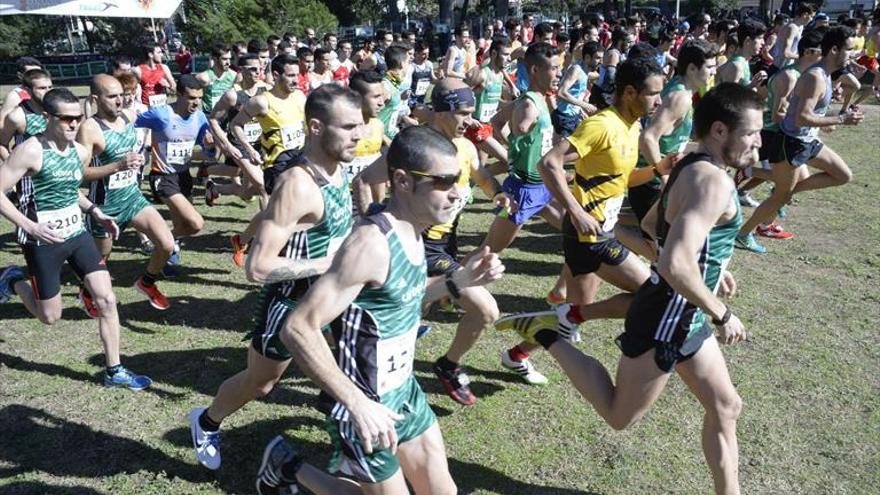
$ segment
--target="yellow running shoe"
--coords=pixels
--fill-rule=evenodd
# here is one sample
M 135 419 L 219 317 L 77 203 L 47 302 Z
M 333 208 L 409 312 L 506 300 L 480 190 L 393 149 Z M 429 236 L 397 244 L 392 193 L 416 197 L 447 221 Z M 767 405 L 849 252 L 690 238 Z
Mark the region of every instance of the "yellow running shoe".
M 538 344 L 533 337 L 537 332 L 544 329 L 558 331 L 559 327 L 559 321 L 556 312 L 553 310 L 536 312 L 515 314 L 500 318 L 495 323 L 495 328 L 499 330 L 506 331 L 512 330 L 519 334 L 526 342 L 533 344 Z

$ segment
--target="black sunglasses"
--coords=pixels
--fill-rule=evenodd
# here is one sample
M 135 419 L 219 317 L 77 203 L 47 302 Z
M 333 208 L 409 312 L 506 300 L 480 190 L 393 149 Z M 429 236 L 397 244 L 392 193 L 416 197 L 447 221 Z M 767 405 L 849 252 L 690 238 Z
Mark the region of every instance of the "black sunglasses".
M 434 189 L 439 190 L 448 190 L 455 186 L 459 181 L 461 177 L 461 172 L 454 174 L 433 174 L 412 170 L 403 170 L 415 176 L 427 178 L 431 179 Z
M 84 120 L 84 114 L 74 115 L 70 115 L 56 114 L 52 113 L 51 115 L 59 120 L 63 123 L 67 124 L 78 123 Z

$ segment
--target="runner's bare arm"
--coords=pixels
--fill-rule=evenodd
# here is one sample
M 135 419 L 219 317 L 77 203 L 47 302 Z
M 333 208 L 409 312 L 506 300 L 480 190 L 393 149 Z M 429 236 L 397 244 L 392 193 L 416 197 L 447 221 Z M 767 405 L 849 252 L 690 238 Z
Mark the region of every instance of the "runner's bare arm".
M 5 160 L 10 154 L 10 145 L 15 135 L 23 133 L 26 126 L 24 111 L 18 107 L 6 115 L 0 126 L 0 160 Z
M 161 64 L 162 69 L 164 74 L 164 81 L 166 82 L 167 86 L 171 93 L 175 93 L 177 88 L 176 87 L 176 83 L 174 78 L 169 68 L 166 64 Z
M 250 99 L 244 107 L 233 119 L 229 125 L 230 132 L 236 137 L 237 141 L 243 145 L 248 152 L 251 161 L 256 164 L 262 164 L 262 159 L 260 154 L 247 140 L 244 130 L 244 125 L 253 118 L 261 117 L 266 115 L 268 111 L 268 102 L 263 95 L 257 95 Z
M 662 99 L 661 105 L 651 118 L 650 122 L 640 135 L 639 142 L 639 150 L 649 165 L 657 164 L 663 158 L 659 146 L 659 138 L 674 131 L 675 123 L 680 121 L 691 107 L 691 99 L 687 91 L 675 91 L 669 96 Z
M 359 212 L 363 214 L 368 208 L 371 202 L 372 196 L 370 185 L 381 184 L 389 180 L 387 166 L 386 153 L 383 154 L 358 174 L 353 182 L 354 199 Z
M 211 133 L 215 138 L 215 144 L 220 148 L 223 153 L 228 155 L 232 153 L 233 146 L 221 126 L 221 122 L 226 118 L 230 110 L 234 107 L 237 100 L 237 95 L 234 89 L 226 91 L 214 107 L 208 119 Z
M 42 146 L 37 138 L 31 138 L 15 148 L 0 168 L 0 214 L 14 224 L 29 233 L 33 233 L 40 225 L 23 215 L 6 195 L 25 175 L 31 175 L 39 171 L 42 163 Z M 60 238 L 55 242 L 61 242 Z

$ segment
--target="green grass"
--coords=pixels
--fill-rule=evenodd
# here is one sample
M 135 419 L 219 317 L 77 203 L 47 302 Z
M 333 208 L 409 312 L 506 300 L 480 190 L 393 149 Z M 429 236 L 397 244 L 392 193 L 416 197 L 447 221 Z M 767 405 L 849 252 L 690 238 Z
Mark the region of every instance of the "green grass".
M 330 448 L 314 405 L 316 389 L 294 368 L 269 397 L 252 403 L 223 423 L 223 468 L 215 474 L 197 466 L 191 448 L 185 415 L 193 407 L 207 404 L 221 382 L 245 366 L 245 345 L 240 338 L 249 328 L 257 290 L 229 260 L 226 236 L 242 229 L 255 207 L 225 197 L 218 208 L 206 208 L 199 197 L 195 201 L 207 220 L 205 232 L 184 244 L 182 277 L 161 283 L 174 306 L 164 314 L 154 311 L 131 287 L 147 260 L 135 250 L 135 237 L 128 231 L 119 243 L 111 263 L 122 321 L 124 363 L 155 378 L 154 388 L 141 393 L 101 388 L 98 379 L 102 358 L 94 324 L 77 305 L 70 274 L 66 273 L 64 320 L 52 327 L 41 326 L 16 300 L 0 308 L 0 494 L 252 494 L 252 481 L 264 444 L 276 433 L 290 434 L 310 459 L 323 466 Z M 791 241 L 767 241 L 772 254 L 757 257 L 737 250 L 732 265 L 742 291 L 730 304 L 750 330 L 750 342 L 724 349 L 735 385 L 746 403 L 739 424 L 740 465 L 743 494 L 875 494 L 880 477 L 880 357 L 877 324 L 880 319 L 880 220 L 876 188 L 880 181 L 876 151 L 880 108 L 872 106 L 862 127 L 840 129 L 824 138 L 849 161 L 856 178 L 847 186 L 799 196 L 784 224 L 799 235 Z M 712 483 L 699 446 L 702 409 L 676 377 L 645 420 L 624 433 L 611 430 L 577 394 L 548 355 L 539 353 L 533 358 L 552 384 L 532 389 L 499 367 L 498 352 L 515 342 L 513 336 L 489 331 L 466 358 L 479 404 L 464 409 L 442 394 L 430 371 L 430 363 L 448 347 L 457 315 L 431 314 L 434 331 L 419 342 L 416 370 L 444 432 L 452 472 L 462 493 L 535 494 L 710 493 Z M 544 224 L 530 224 L 513 248 L 503 253 L 508 275 L 490 288 L 504 312 L 543 309 L 542 297 L 552 285 L 562 259 L 559 238 Z M 605 321 L 589 324 L 579 347 L 615 370 L 619 354 L 612 340 L 622 329 L 621 322 Z M 479 200 L 465 215 L 460 229 L 464 252 L 478 244 L 490 221 L 486 200 Z M 23 262 L 6 222 L 0 241 L 0 265 Z M 600 296 L 614 292 L 604 286 Z

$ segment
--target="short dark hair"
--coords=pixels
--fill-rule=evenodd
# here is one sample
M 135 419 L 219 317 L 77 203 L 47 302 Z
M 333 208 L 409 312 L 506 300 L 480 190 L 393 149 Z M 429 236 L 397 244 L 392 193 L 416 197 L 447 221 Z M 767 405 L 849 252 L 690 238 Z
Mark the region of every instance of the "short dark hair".
M 567 42 L 571 41 L 571 36 L 568 34 L 564 32 L 560 32 L 555 36 L 555 40 L 557 43 L 557 45 L 562 45 Z
M 799 57 L 803 57 L 808 49 L 821 49 L 822 42 L 826 29 L 815 29 L 805 30 L 802 35 L 797 47 Z
M 119 69 L 122 65 L 126 64 L 131 65 L 132 61 L 130 57 L 126 55 L 117 55 L 111 59 L 110 66 L 111 64 L 111 70 Z
M 323 40 L 325 43 L 328 42 L 331 37 L 337 37 L 337 41 L 339 39 L 335 33 L 328 32 L 323 35 Z
M 362 96 L 369 90 L 369 86 L 375 84 L 382 84 L 383 78 L 381 74 L 374 70 L 368 70 L 366 71 L 359 71 L 352 74 L 349 80 L 349 87 L 353 90 L 357 92 Z
M 268 51 L 269 48 L 267 43 L 265 41 L 255 38 L 254 38 L 249 41 L 247 45 L 247 49 L 248 53 L 256 54 L 262 51 Z
M 407 49 L 404 48 L 398 45 L 392 45 L 387 48 L 384 55 L 387 67 L 390 70 L 401 69 L 408 58 Z
M 192 74 L 183 74 L 178 77 L 177 82 L 177 93 L 182 94 L 184 89 L 201 90 L 205 90 L 205 84 L 203 83 Z
M 681 76 L 685 76 L 688 66 L 692 64 L 698 69 L 702 68 L 707 60 L 718 56 L 717 52 L 713 44 L 703 39 L 692 39 L 683 44 L 678 53 L 678 57 L 676 67 L 676 73 Z
M 334 113 L 334 104 L 338 101 L 343 101 L 348 103 L 356 108 L 360 109 L 362 104 L 362 98 L 359 93 L 350 89 L 334 84 L 324 84 L 309 93 L 305 105 L 305 117 L 307 121 L 312 118 L 325 122 L 331 121 Z
M 498 52 L 503 48 L 507 48 L 511 47 L 511 43 L 509 39 L 505 37 L 495 37 L 493 39 L 488 52 Z
M 524 59 L 527 70 L 532 66 L 536 66 L 542 64 L 546 64 L 549 59 L 558 54 L 557 50 L 551 45 L 545 42 L 534 42 L 527 48 Z
M 243 66 L 247 62 L 251 61 L 255 61 L 259 62 L 260 59 L 256 53 L 251 53 L 249 52 L 239 57 L 237 63 L 238 66 Z
M 151 41 L 151 42 L 146 43 L 143 47 L 143 48 L 142 52 L 145 58 L 150 56 L 154 51 L 156 48 L 160 48 L 161 50 L 161 46 L 156 43 Z
M 804 2 L 800 2 L 796 9 L 794 11 L 794 17 L 798 17 L 805 14 L 812 14 L 816 12 L 815 7 L 811 4 Z
M 272 34 L 267 37 L 267 44 L 281 41 L 281 38 L 278 36 L 274 34 Z
M 726 125 L 731 131 L 736 130 L 742 123 L 744 113 L 748 110 L 763 110 L 763 101 L 757 93 L 737 83 L 725 82 L 717 86 L 700 98 L 694 110 L 693 125 L 695 137 L 699 140 L 706 138 L 709 134 L 713 123 L 719 121 Z
M 211 54 L 212 58 L 220 58 L 226 53 L 231 51 L 231 47 L 225 43 L 219 42 L 213 44 L 211 50 Z
M 79 99 L 68 89 L 60 86 L 49 91 L 43 96 L 42 104 L 49 114 L 58 114 L 60 110 L 59 107 L 60 104 L 69 103 L 79 104 Z
M 298 66 L 299 61 L 298 58 L 293 55 L 289 54 L 278 54 L 272 61 L 271 65 L 271 69 L 273 73 L 282 74 L 284 73 L 284 67 L 288 65 L 293 65 Z
M 456 156 L 457 152 L 455 145 L 445 136 L 428 126 L 410 126 L 399 132 L 390 145 L 386 156 L 389 177 L 393 176 L 393 170 L 398 169 L 410 171 L 426 171 L 438 155 Z
M 629 34 L 624 28 L 618 26 L 612 30 L 611 39 L 611 47 L 615 47 L 621 42 L 626 40 Z
M 659 52 L 655 47 L 648 43 L 643 42 L 639 42 L 634 44 L 627 53 L 627 58 L 632 58 L 655 57 L 657 56 Z
M 313 56 L 314 54 L 312 50 L 308 47 L 304 46 L 297 49 L 296 53 L 296 57 L 301 61 L 308 56 Z
M 535 38 L 542 38 L 548 34 L 552 34 L 554 30 L 553 27 L 550 23 L 542 22 L 537 25 L 534 28 L 533 34 Z
M 331 51 L 327 49 L 320 47 L 319 47 L 314 50 L 313 54 L 315 59 L 319 59 L 323 56 L 329 54 Z
M 644 88 L 646 80 L 650 77 L 656 75 L 663 75 L 662 70 L 653 58 L 649 57 L 628 57 L 627 60 L 618 66 L 615 76 L 615 92 L 617 96 L 623 95 L 627 86 L 631 86 L 639 92 Z
M 415 51 L 420 52 L 430 48 L 429 44 L 424 40 L 417 40 L 414 47 Z
M 846 40 L 855 36 L 855 31 L 851 28 L 847 26 L 836 26 L 829 29 L 825 34 L 821 43 L 822 51 L 822 55 L 825 56 L 830 53 L 831 49 L 834 48 L 843 49 L 846 45 Z
M 19 72 L 24 72 L 26 67 L 31 66 L 35 66 L 43 69 L 43 64 L 39 60 L 34 57 L 28 56 L 24 56 L 17 59 L 16 63 Z
M 763 36 L 767 30 L 766 26 L 762 23 L 752 19 L 746 19 L 741 23 L 737 29 L 738 46 L 742 46 L 748 37 L 754 40 Z
M 469 26 L 465 25 L 458 25 L 454 30 L 454 34 L 456 37 L 461 36 L 463 32 L 468 31 L 466 32 L 470 32 Z
M 49 72 L 43 69 L 31 69 L 23 74 L 22 79 L 22 85 L 28 88 L 32 89 L 35 81 L 42 79 L 51 79 Z
M 599 42 L 592 41 L 585 43 L 582 47 L 582 59 L 588 55 L 592 58 L 596 56 L 600 52 L 604 52 L 604 48 Z

